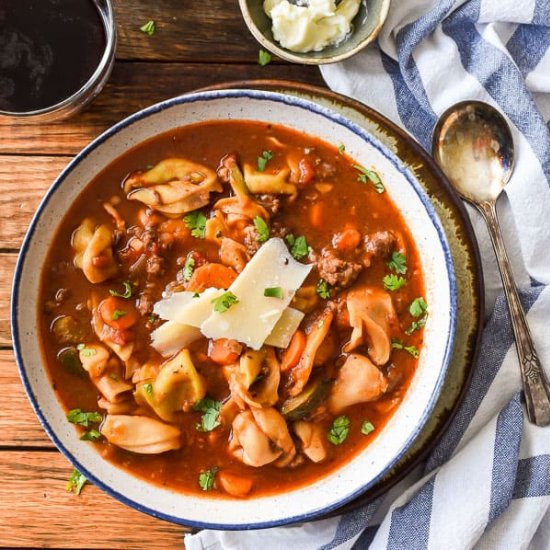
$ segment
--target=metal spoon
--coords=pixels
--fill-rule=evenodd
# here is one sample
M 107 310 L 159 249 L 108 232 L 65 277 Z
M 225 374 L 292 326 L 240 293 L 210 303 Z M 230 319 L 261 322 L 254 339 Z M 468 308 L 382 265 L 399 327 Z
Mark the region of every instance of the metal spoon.
M 465 101 L 452 106 L 440 118 L 434 130 L 432 148 L 435 159 L 460 195 L 479 210 L 487 223 L 498 263 L 511 316 L 519 360 L 528 417 L 531 422 L 539 426 L 550 425 L 550 386 L 536 352 L 518 295 L 497 218 L 496 201 L 511 176 L 514 157 L 513 139 L 508 125 L 502 115 L 490 105 L 476 101 Z

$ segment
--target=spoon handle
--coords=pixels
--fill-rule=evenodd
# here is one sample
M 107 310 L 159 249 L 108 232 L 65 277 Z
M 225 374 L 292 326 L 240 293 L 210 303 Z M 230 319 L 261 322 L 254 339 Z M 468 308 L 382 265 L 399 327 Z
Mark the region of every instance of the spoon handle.
M 495 201 L 485 201 L 477 205 L 486 220 L 499 267 L 508 304 L 515 338 L 521 373 L 528 417 L 531 422 L 539 426 L 546 426 L 550 424 L 550 387 L 546 375 L 536 352 L 520 301 L 503 240 L 497 216 Z

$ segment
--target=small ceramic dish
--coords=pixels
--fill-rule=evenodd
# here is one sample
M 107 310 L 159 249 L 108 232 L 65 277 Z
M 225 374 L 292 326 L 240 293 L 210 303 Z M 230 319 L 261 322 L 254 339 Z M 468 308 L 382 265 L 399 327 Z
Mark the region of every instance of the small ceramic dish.
M 405 455 L 429 420 L 439 397 L 452 356 L 457 316 L 457 291 L 451 252 L 441 223 L 430 200 L 413 175 L 391 151 L 364 129 L 340 114 L 307 100 L 278 93 L 240 89 L 196 93 L 165 101 L 135 114 L 108 130 L 78 154 L 53 184 L 39 207 L 26 236 L 16 268 L 12 299 L 12 331 L 16 356 L 24 386 L 41 423 L 56 445 L 85 476 L 109 494 L 137 509 L 163 519 L 192 526 L 219 529 L 240 529 L 263 528 L 313 519 L 341 507 L 377 484 Z M 430 305 L 430 315 L 425 327 L 423 348 L 413 380 L 399 408 L 371 444 L 341 468 L 307 486 L 280 494 L 262 496 L 245 500 L 217 499 L 175 492 L 134 477 L 101 457 L 91 445 L 82 442 L 73 426 L 67 422 L 64 410 L 57 398 L 45 368 L 36 332 L 39 277 L 51 239 L 70 204 L 100 170 L 131 148 L 162 132 L 201 121 L 228 119 L 251 120 L 280 124 L 318 137 L 337 146 L 345 142 L 347 153 L 361 165 L 374 166 L 383 180 L 388 193 L 402 214 L 415 239 L 424 273 L 427 301 Z
M 390 0 L 362 0 L 359 11 L 353 20 L 351 33 L 339 44 L 327 47 L 320 51 L 303 53 L 294 52 L 284 48 L 274 39 L 271 20 L 264 11 L 263 0 L 239 0 L 241 11 L 246 24 L 252 34 L 263 47 L 282 59 L 295 63 L 317 65 L 339 62 L 354 55 L 376 39 L 386 19 L 389 10 Z

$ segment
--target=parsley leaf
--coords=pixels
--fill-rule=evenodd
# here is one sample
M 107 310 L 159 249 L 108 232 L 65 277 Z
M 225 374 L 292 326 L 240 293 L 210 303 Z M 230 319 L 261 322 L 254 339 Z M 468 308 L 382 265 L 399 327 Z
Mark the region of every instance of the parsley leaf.
M 195 211 L 186 215 L 183 219 L 185 224 L 191 231 L 191 235 L 196 238 L 204 239 L 205 235 L 205 228 L 207 219 L 205 215 L 200 211 Z
M 199 476 L 199 485 L 203 491 L 210 491 L 213 487 L 215 478 L 218 468 L 214 467 L 212 468 L 201 472 Z
M 195 260 L 191 254 L 189 254 L 186 259 L 183 269 L 182 273 L 183 275 L 183 279 L 188 282 L 191 278 L 193 274 L 195 267 Z
M 77 349 L 83 357 L 89 357 L 93 356 L 97 354 L 97 351 L 93 348 L 89 348 L 84 345 L 86 344 L 78 344 Z
M 87 480 L 78 470 L 74 469 L 66 485 L 66 490 L 70 492 L 74 492 L 76 495 L 80 495 L 81 491 Z
M 397 340 L 393 339 L 395 340 L 392 340 L 392 348 L 395 349 L 400 350 L 404 350 L 414 357 L 414 358 L 418 358 L 419 356 L 419 351 L 417 347 L 413 345 L 411 346 L 405 346 L 401 341 Z
M 84 412 L 80 409 L 72 409 L 67 413 L 67 418 L 71 423 L 80 425 L 87 428 L 92 424 L 102 423 L 103 417 L 100 413 L 96 412 Z
M 124 316 L 127 312 L 123 310 L 115 309 L 112 314 L 111 317 L 112 320 L 118 320 L 119 318 Z
M 375 429 L 374 425 L 369 421 L 364 421 L 362 424 L 361 429 L 361 433 L 365 435 L 368 435 L 374 431 Z
M 280 287 L 269 287 L 264 289 L 264 296 L 267 297 L 272 297 L 276 298 L 281 299 L 284 297 L 284 292 L 282 288 Z
M 400 253 L 401 252 L 394 251 L 391 256 L 391 260 L 387 264 L 390 270 L 396 273 L 401 274 L 405 274 L 407 271 L 406 256 Z
M 332 425 L 327 435 L 328 441 L 334 445 L 339 445 L 343 443 L 349 434 L 351 421 L 346 415 L 341 415 L 334 420 Z
M 129 281 L 125 281 L 121 284 L 123 284 L 124 288 L 125 289 L 123 293 L 121 293 L 115 290 L 109 290 L 109 293 L 113 296 L 117 297 L 126 298 L 127 299 L 131 297 L 132 293 L 132 289 L 131 285 Z
M 236 303 L 240 302 L 239 301 L 236 295 L 229 291 L 228 291 L 220 296 L 210 301 L 214 304 L 214 311 L 218 313 L 222 313 L 226 311 Z
M 426 311 L 425 315 L 416 321 L 413 321 L 409 327 L 404 331 L 408 335 L 412 334 L 415 331 L 420 329 L 424 327 L 427 321 L 428 317 L 428 313 Z
M 400 276 L 395 275 L 391 273 L 390 275 L 386 275 L 383 279 L 384 288 L 387 290 L 394 291 L 398 290 L 403 287 L 406 283 L 406 279 Z
M 81 440 L 88 441 L 98 441 L 101 437 L 102 435 L 98 430 L 93 429 L 86 431 L 80 438 Z
M 149 20 L 149 21 L 140 27 L 140 31 L 150 36 L 154 35 L 154 34 L 156 30 L 156 26 L 154 20 Z
M 357 179 L 360 183 L 366 183 L 370 182 L 373 186 L 376 192 L 380 194 L 384 192 L 385 188 L 378 174 L 374 171 L 367 169 L 360 165 L 354 165 L 352 166 L 360 172 Z
M 193 410 L 202 412 L 201 422 L 196 427 L 197 430 L 203 432 L 210 432 L 220 425 L 219 416 L 222 404 L 221 401 L 217 401 L 209 398 L 204 398 L 199 401 L 193 406 Z
M 265 242 L 269 239 L 270 229 L 268 225 L 262 217 L 256 216 L 253 221 L 257 234 L 257 242 Z
M 328 284 L 326 280 L 322 279 L 321 279 L 317 282 L 316 287 L 316 292 L 321 298 L 326 300 L 330 299 L 331 294 L 330 293 L 330 289 Z
M 258 53 L 258 62 L 260 66 L 264 66 L 270 63 L 272 59 L 272 55 L 264 49 L 260 49 Z
M 345 152 L 346 148 L 344 144 L 341 144 L 338 148 L 339 155 L 340 153 L 341 155 Z
M 146 383 L 144 384 L 143 385 L 144 390 L 149 396 L 153 395 L 153 385 L 150 383 Z
M 257 158 L 257 165 L 258 171 L 262 172 L 265 171 L 266 166 L 268 161 L 272 159 L 273 157 L 273 152 L 269 150 L 262 151 L 262 155 Z
M 414 299 L 409 308 L 410 314 L 414 317 L 419 317 L 427 311 L 428 307 L 426 302 L 423 297 L 419 297 Z
M 291 254 L 296 260 L 300 260 L 307 256 L 309 252 L 309 247 L 306 240 L 305 236 L 296 237 L 292 234 L 288 234 L 285 239 L 290 247 Z

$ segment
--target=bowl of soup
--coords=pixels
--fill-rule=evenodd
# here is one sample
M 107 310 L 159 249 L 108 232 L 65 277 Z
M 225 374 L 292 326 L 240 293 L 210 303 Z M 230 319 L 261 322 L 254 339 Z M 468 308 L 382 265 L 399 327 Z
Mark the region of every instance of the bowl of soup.
M 224 529 L 260 528 L 312 519 L 335 510 L 376 484 L 404 456 L 431 414 L 447 370 L 454 340 L 457 292 L 449 247 L 431 203 L 410 171 L 377 139 L 345 117 L 307 100 L 273 92 L 228 90 L 193 93 L 152 106 L 115 125 L 77 155 L 51 186 L 32 221 L 17 264 L 12 297 L 12 328 L 17 360 L 24 386 L 39 418 L 52 440 L 84 476 L 122 502 L 158 517 L 187 525 Z

